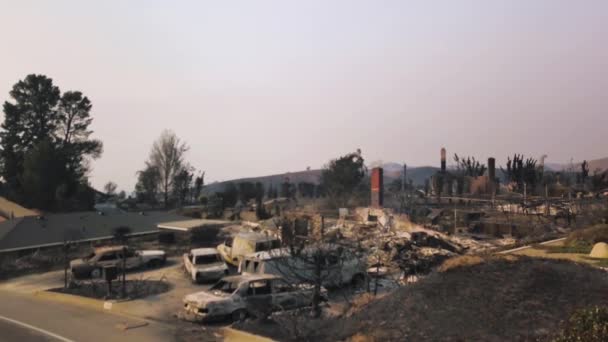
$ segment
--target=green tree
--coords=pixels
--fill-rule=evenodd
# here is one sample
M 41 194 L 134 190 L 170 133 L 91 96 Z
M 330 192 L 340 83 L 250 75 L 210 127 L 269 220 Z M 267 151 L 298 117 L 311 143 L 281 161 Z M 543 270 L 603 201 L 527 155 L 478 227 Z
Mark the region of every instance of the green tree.
M 204 180 L 205 172 L 203 171 L 200 175 L 195 178 L 194 185 L 193 194 L 195 202 L 196 201 L 198 201 L 201 195 L 204 184 Z
M 296 188 L 295 184 L 291 183 L 289 177 L 285 177 L 283 183 L 281 183 L 280 190 L 280 195 L 281 197 L 290 198 L 295 198 L 296 192 Z
M 323 168 L 321 176 L 321 186 L 324 192 L 335 205 L 342 206 L 346 206 L 348 201 L 352 196 L 354 191 L 364 178 L 367 170 L 364 164 L 364 160 L 359 149 L 358 152 L 350 153 L 337 159 L 332 160 Z
M 102 143 L 98 140 L 90 139 L 90 136 L 93 132 L 89 130 L 89 126 L 92 122 L 90 115 L 90 111 L 92 107 L 90 100 L 79 91 L 68 91 L 63 94 L 59 102 L 58 111 L 57 140 L 66 156 L 67 170 L 70 176 L 77 179 L 84 176 L 88 170 L 87 165 L 84 161 L 89 157 L 94 159 L 100 157 L 102 150 Z
M 104 185 L 104 188 L 105 194 L 109 196 L 109 197 L 113 197 L 116 195 L 117 185 L 117 184 L 111 181 Z
M 260 206 L 264 198 L 265 190 L 263 183 L 259 182 L 256 182 L 255 185 L 255 199 L 257 204 Z
M 301 197 L 306 197 L 310 198 L 314 197 L 315 189 L 315 185 L 314 183 L 306 182 L 299 182 L 297 186 L 298 191 Z
M 192 168 L 188 166 L 184 166 L 174 177 L 173 184 L 173 196 L 177 201 L 178 205 L 183 205 L 186 201 L 191 188 L 193 177 Z
M 54 85 L 51 79 L 43 75 L 32 74 L 15 84 L 10 92 L 12 101 L 6 101 L 3 106 L 5 117 L 0 134 L 0 155 L 2 162 L 0 173 L 5 181 L 8 196 L 27 204 L 34 202 L 38 205 L 45 205 L 39 209 L 70 209 L 64 205 L 81 206 L 77 201 L 86 193 L 83 188 L 88 187 L 87 174 L 88 158 L 98 158 L 102 151 L 101 141 L 90 139 L 92 132 L 88 128 L 92 120 L 90 116 L 91 102 L 79 92 L 65 92 L 62 97 L 58 87 Z M 42 167 L 47 169 L 47 180 L 42 181 L 36 175 Z M 35 185 L 22 183 L 25 179 L 33 181 Z M 42 151 L 50 153 L 53 158 L 43 155 Z M 32 196 L 42 198 L 32 200 Z
M 67 191 L 65 186 L 60 187 L 61 177 L 64 171 L 60 153 L 49 140 L 42 140 L 30 150 L 25 153 L 23 165 L 23 170 L 19 178 L 22 185 L 20 192 L 23 197 L 23 202 L 28 206 L 36 208 L 45 209 L 53 208 L 56 199 L 63 200 L 67 197 Z
M 247 202 L 252 199 L 255 199 L 257 195 L 256 188 L 255 184 L 252 182 L 247 182 L 242 182 L 238 183 L 238 195 L 239 199 L 243 202 Z
M 157 168 L 151 165 L 146 165 L 146 168 L 142 170 L 137 172 L 138 180 L 135 187 L 135 191 L 138 202 L 146 203 L 151 204 L 156 204 L 159 191 L 159 185 L 161 181 L 160 174 Z
M 238 199 L 239 193 L 239 191 L 236 185 L 232 182 L 228 182 L 224 184 L 223 191 L 220 196 L 222 200 L 222 207 L 225 208 L 229 208 L 234 207 Z

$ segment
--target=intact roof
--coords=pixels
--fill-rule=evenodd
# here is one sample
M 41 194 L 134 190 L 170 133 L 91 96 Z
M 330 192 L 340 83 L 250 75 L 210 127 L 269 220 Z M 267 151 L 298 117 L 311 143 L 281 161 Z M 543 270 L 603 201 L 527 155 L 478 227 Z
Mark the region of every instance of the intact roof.
M 221 227 L 233 224 L 232 221 L 221 220 L 199 219 L 182 219 L 182 220 L 167 222 L 161 222 L 158 224 L 158 228 L 163 229 L 182 231 L 187 231 L 198 228 L 215 227 Z
M 213 248 L 196 248 L 198 249 L 193 249 L 192 248 L 191 253 L 196 256 L 205 255 L 213 255 L 218 254 L 218 253 L 217 249 Z
M 39 216 L 24 217 L 10 220 L 0 223 L 0 252 L 6 252 L 57 245 L 61 244 L 65 241 L 91 241 L 112 238 L 114 229 L 120 226 L 130 227 L 132 235 L 148 234 L 158 232 L 157 226 L 159 222 L 170 221 L 187 220 L 188 218 L 164 212 L 148 212 L 144 213 L 118 212 L 113 211 L 109 213 L 101 212 L 81 212 L 50 214 Z

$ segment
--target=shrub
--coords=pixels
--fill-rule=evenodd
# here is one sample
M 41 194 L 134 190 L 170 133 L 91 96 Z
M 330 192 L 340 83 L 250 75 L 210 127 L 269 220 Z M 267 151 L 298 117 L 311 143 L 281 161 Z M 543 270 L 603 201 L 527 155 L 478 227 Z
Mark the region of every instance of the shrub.
M 553 342 L 577 342 L 581 341 L 590 342 L 597 342 L 608 341 L 608 307 L 592 307 L 576 311 L 566 323 L 563 328 L 553 340 Z
M 567 238 L 564 244 L 565 246 L 576 247 L 592 247 L 595 243 L 600 242 L 608 242 L 608 224 L 602 224 L 600 225 L 596 225 L 589 228 L 578 230 L 571 233 Z

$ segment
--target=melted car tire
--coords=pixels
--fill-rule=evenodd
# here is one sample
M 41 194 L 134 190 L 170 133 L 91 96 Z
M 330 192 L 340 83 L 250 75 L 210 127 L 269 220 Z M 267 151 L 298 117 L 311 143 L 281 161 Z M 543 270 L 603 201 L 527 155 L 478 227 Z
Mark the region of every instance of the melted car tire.
M 101 269 L 97 268 L 96 268 L 91 271 L 90 276 L 92 278 L 100 278 L 101 276 Z
M 239 322 L 244 321 L 247 317 L 247 311 L 243 309 L 238 309 L 232 313 L 232 320 L 235 322 Z
M 353 277 L 351 281 L 352 286 L 357 289 L 362 288 L 365 286 L 365 282 L 366 280 L 364 275 L 359 273 L 354 276 Z

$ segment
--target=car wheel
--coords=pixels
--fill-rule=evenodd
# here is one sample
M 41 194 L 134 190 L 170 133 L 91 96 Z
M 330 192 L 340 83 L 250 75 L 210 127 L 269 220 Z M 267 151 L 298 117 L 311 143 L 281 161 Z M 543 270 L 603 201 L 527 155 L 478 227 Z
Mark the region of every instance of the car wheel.
M 232 313 L 232 320 L 236 322 L 240 322 L 245 320 L 247 317 L 247 311 L 244 309 L 238 309 Z
M 159 260 L 155 259 L 151 260 L 147 263 L 147 265 L 149 268 L 154 268 L 159 266 L 160 264 Z
M 91 278 L 100 278 L 101 276 L 101 270 L 98 268 L 96 268 L 92 270 L 90 274 Z
M 359 289 L 365 287 L 366 283 L 366 279 L 364 275 L 362 274 L 357 274 L 352 278 L 351 283 L 355 289 Z

